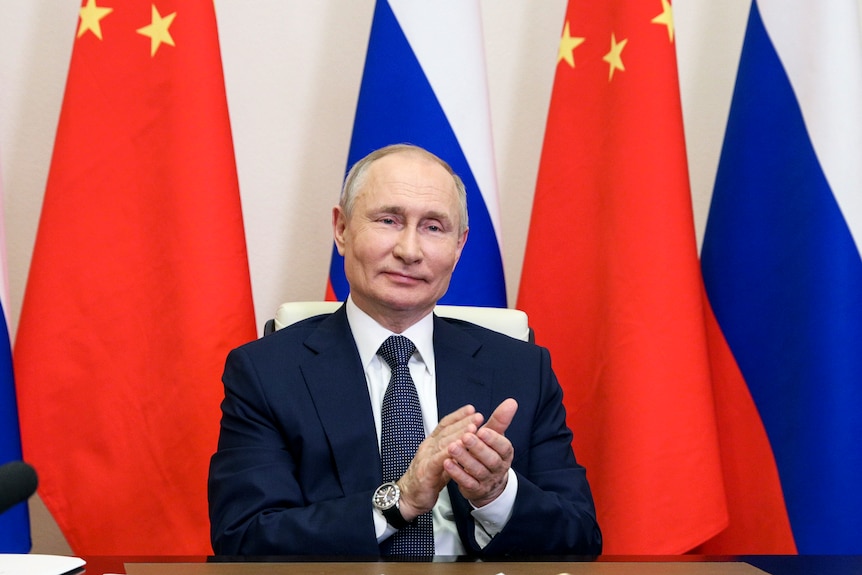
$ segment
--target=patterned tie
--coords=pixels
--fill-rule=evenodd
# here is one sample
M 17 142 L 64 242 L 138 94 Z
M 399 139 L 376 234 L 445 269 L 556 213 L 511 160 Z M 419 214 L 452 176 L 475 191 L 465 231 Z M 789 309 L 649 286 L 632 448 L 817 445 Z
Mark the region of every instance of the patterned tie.
M 406 337 L 392 335 L 382 344 L 378 352 L 391 368 L 392 374 L 382 403 L 381 448 L 383 482 L 398 480 L 406 471 L 425 435 L 421 409 L 416 389 L 408 368 L 408 362 L 415 350 L 415 345 Z M 401 529 L 382 544 L 383 555 L 416 556 L 434 556 L 434 538 L 431 511 L 419 516 L 409 525 Z

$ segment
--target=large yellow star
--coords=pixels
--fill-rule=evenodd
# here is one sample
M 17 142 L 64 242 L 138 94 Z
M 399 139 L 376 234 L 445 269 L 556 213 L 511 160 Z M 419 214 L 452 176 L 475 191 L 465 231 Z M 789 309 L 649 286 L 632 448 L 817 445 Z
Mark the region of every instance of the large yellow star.
M 653 23 L 667 26 L 669 39 L 672 44 L 674 40 L 674 28 L 672 8 L 668 0 L 661 0 L 662 4 L 663 12 L 650 21 Z
M 96 0 L 88 0 L 86 6 L 81 7 L 80 12 L 80 23 L 76 38 L 79 38 L 88 31 L 91 31 L 98 39 L 102 40 L 102 35 L 100 21 L 107 15 L 112 12 L 112 8 L 102 7 L 96 6 Z
M 168 15 L 163 18 L 159 13 L 155 5 L 152 5 L 152 22 L 147 26 L 138 29 L 137 33 L 147 36 L 151 38 L 151 57 L 154 56 L 161 44 L 165 43 L 171 46 L 175 46 L 174 40 L 170 34 L 169 29 L 176 15 L 176 12 Z
M 563 35 L 560 41 L 558 56 L 558 63 L 562 60 L 566 61 L 570 67 L 574 68 L 575 64 L 573 52 L 585 39 L 581 37 L 572 37 L 570 34 L 569 22 L 565 22 Z
M 621 56 L 621 54 L 628 40 L 624 39 L 618 43 L 615 38 L 615 36 L 612 32 L 611 43 L 611 48 L 608 54 L 603 57 L 603 60 L 609 64 L 609 82 L 611 81 L 615 70 L 618 69 L 622 71 L 625 71 Z

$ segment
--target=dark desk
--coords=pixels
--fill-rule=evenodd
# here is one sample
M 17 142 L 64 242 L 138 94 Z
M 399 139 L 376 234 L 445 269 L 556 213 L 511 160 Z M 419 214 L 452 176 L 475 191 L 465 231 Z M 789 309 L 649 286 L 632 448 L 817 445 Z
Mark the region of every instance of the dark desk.
M 684 556 L 603 556 L 593 560 L 576 558 L 552 558 L 535 561 L 514 560 L 510 561 L 478 562 L 465 561 L 437 562 L 349 561 L 338 560 L 328 561 L 304 558 L 270 558 L 264 559 L 191 557 L 83 557 L 87 562 L 85 575 L 125 574 L 130 575 L 371 575 L 643 575 L 797 575 L 862 575 L 862 556 Z

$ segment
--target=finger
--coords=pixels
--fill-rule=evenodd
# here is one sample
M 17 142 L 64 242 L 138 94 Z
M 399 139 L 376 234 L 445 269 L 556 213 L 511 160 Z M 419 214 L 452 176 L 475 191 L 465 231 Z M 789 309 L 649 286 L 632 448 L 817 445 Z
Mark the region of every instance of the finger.
M 475 435 L 471 434 L 465 436 L 463 440 L 459 440 L 451 445 L 449 450 L 450 458 L 455 463 L 467 474 L 481 484 L 504 466 L 504 464 L 498 454 L 482 442 Z
M 469 463 L 463 465 L 454 459 L 446 459 L 444 463 L 444 469 L 453 481 L 458 485 L 462 495 L 478 507 L 482 506 L 494 500 L 505 488 L 508 471 L 508 465 L 503 465 L 498 471 L 492 472 L 483 466 L 474 467 Z M 473 464 L 479 464 L 475 460 Z M 480 468 L 481 472 L 475 470 Z
M 505 461 L 511 461 L 514 450 L 510 440 L 504 435 L 500 434 L 489 428 L 484 427 L 477 432 L 476 436 L 481 443 L 495 456 Z M 490 455 L 486 455 L 486 458 L 482 461 L 490 461 Z M 471 453 L 475 449 L 471 447 Z
M 476 413 L 475 407 L 469 404 L 468 404 L 461 407 L 455 411 L 447 415 L 441 419 L 438 425 L 449 425 L 465 418 L 465 417 L 469 417 Z
M 446 452 L 451 444 L 459 440 L 466 435 L 475 434 L 478 430 L 474 421 L 464 421 L 445 427 L 439 427 L 434 430 L 430 437 L 430 443 L 435 450 Z
M 487 422 L 483 427 L 491 429 L 502 435 L 507 430 L 513 419 L 518 408 L 517 401 L 512 398 L 508 398 L 501 403 L 490 416 Z
M 462 491 L 471 494 L 477 491 L 481 486 L 480 482 L 464 470 L 458 463 L 451 459 L 447 459 L 444 463 L 444 468 L 449 476 L 459 487 Z
M 482 415 L 476 412 L 474 406 L 467 405 L 444 417 L 433 431 L 431 435 L 439 445 L 445 446 L 461 436 L 465 433 L 474 433 L 482 423 L 484 419 Z
M 507 470 L 508 465 L 499 454 L 473 434 L 467 434 L 459 441 L 454 443 L 450 446 L 449 453 L 452 459 L 471 476 L 481 483 L 493 475 Z
M 449 446 L 448 452 L 450 459 L 456 463 L 465 472 L 480 482 L 489 472 L 485 464 L 482 459 L 483 454 L 479 453 L 483 449 L 490 451 L 486 446 L 480 446 L 481 442 L 472 433 L 464 436 L 461 440 L 455 442 Z M 472 444 L 475 451 L 471 451 L 467 444 Z M 488 453 L 483 455 L 488 458 Z

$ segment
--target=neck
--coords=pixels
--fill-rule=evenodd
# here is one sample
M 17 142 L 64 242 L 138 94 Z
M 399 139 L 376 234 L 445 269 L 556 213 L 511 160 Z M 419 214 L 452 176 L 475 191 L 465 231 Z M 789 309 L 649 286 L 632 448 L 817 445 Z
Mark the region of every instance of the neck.
M 400 310 L 373 304 L 363 301 L 358 301 L 354 297 L 353 301 L 356 306 L 382 326 L 396 334 L 400 334 L 433 312 L 434 306 L 429 308 Z

